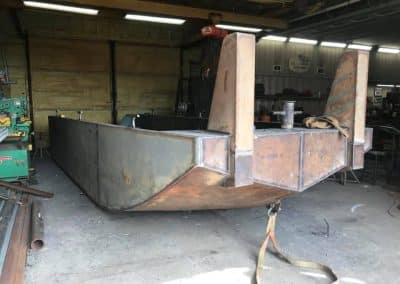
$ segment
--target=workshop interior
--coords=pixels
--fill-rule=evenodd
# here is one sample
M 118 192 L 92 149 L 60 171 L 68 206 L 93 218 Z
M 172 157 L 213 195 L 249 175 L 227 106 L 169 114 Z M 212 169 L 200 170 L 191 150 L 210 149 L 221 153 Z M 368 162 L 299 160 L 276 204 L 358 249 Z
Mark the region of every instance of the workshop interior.
M 42 1 L 2 0 L 0 8 L 0 284 L 69 283 L 159 283 L 165 284 L 218 283 L 397 283 L 400 205 L 400 43 L 397 27 L 400 23 L 400 2 L 391 0 L 224 0 L 220 1 L 150 0 L 50 0 Z

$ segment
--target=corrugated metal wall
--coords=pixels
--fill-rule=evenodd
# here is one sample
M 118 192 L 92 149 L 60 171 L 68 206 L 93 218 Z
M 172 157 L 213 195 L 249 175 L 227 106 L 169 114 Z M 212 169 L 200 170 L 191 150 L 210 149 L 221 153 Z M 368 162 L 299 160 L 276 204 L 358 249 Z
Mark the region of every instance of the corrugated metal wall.
M 322 96 L 326 94 L 336 69 L 336 65 L 339 57 L 342 52 L 342 49 L 333 48 L 317 47 L 301 44 L 284 43 L 265 40 L 261 40 L 256 47 L 256 83 L 263 83 L 265 88 L 265 94 L 270 95 L 281 93 L 284 88 L 290 88 L 301 92 L 308 90 L 312 92 L 316 97 L 319 93 Z M 300 55 L 310 60 L 310 64 L 308 70 L 302 73 L 298 73 L 294 72 L 289 69 L 289 60 Z M 274 65 L 280 65 L 282 70 L 278 72 L 273 69 Z M 323 75 L 317 72 L 317 68 L 322 68 L 324 71 Z
M 371 83 L 396 84 L 400 84 L 400 54 L 387 54 L 372 52 L 370 56 L 369 81 Z
M 339 58 L 346 49 L 327 47 L 313 46 L 301 44 L 287 43 L 265 40 L 260 40 L 256 47 L 256 83 L 260 83 L 264 85 L 265 91 L 265 95 L 273 95 L 280 94 L 286 88 L 293 89 L 300 92 L 308 91 L 312 93 L 313 97 L 321 98 L 323 99 L 306 100 L 300 99 L 296 101 L 296 106 L 302 107 L 306 112 L 317 115 L 323 113 L 326 98 L 336 71 L 336 66 Z M 369 76 L 369 95 L 373 94 L 374 87 L 377 83 L 392 84 L 400 84 L 400 55 L 394 54 L 384 54 L 373 51 L 370 53 Z M 289 61 L 299 55 L 309 59 L 309 67 L 307 71 L 302 73 L 293 72 L 289 69 Z M 274 106 L 280 109 L 282 102 L 269 100 L 256 100 L 256 114 L 265 110 L 270 111 Z M 274 71 L 274 65 L 281 65 L 281 72 Z M 324 73 L 318 73 L 318 68 L 322 68 Z
M 344 49 L 327 47 L 311 46 L 302 44 L 286 43 L 264 40 L 260 40 L 256 47 L 256 83 L 264 83 L 266 94 L 274 94 L 282 92 L 283 88 L 292 88 L 299 91 L 306 90 L 310 90 L 315 94 L 321 93 L 324 94 L 329 87 L 335 73 L 337 62 Z M 400 84 L 400 55 L 394 54 L 383 54 L 372 51 L 370 55 L 369 81 L 371 84 L 382 83 Z M 298 55 L 303 55 L 309 58 L 311 62 L 309 70 L 303 73 L 296 73 L 289 70 L 289 60 Z M 282 65 L 281 72 L 273 71 L 273 65 Z M 317 67 L 322 67 L 324 71 L 323 75 L 317 72 Z

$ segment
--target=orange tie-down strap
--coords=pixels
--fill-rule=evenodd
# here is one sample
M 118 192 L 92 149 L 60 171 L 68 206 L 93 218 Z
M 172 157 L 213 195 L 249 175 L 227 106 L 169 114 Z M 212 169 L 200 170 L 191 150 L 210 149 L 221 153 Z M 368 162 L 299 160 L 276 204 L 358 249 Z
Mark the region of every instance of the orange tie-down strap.
M 294 259 L 282 253 L 277 244 L 275 236 L 275 232 L 276 220 L 277 214 L 280 208 L 280 203 L 275 203 L 270 206 L 268 213 L 268 219 L 266 231 L 266 237 L 261 246 L 259 250 L 256 272 L 256 283 L 261 284 L 261 276 L 263 269 L 263 265 L 265 253 L 268 246 L 269 240 L 270 240 L 277 256 L 284 261 L 292 265 L 299 267 L 310 269 L 314 269 L 322 271 L 328 275 L 331 279 L 333 284 L 339 283 L 338 278 L 331 268 L 325 265 L 316 262 L 296 259 Z

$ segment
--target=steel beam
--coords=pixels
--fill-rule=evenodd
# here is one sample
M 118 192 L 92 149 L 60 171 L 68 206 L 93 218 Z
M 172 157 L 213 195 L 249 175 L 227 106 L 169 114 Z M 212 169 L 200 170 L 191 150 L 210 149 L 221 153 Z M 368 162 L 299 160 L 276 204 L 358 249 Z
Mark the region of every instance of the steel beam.
M 232 23 L 266 27 L 287 29 L 287 22 L 281 19 L 255 16 L 217 10 L 196 8 L 187 6 L 167 4 L 150 1 L 128 0 L 115 0 L 111 1 L 107 0 L 55 0 L 52 2 L 72 3 L 70 4 L 118 9 L 146 13 L 165 15 L 174 17 L 193 18 L 208 20 L 210 19 L 210 14 L 218 14 L 222 16 L 222 21 Z

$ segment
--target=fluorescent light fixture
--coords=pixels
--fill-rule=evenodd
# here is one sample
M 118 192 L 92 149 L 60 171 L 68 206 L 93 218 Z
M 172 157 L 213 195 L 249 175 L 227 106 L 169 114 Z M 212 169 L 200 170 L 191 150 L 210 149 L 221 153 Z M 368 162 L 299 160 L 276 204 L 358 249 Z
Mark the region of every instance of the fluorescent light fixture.
M 216 27 L 219 28 L 229 30 L 240 31 L 245 32 L 249 32 L 256 33 L 262 31 L 262 29 L 260 28 L 256 28 L 240 26 L 231 25 L 221 24 L 217 24 Z
M 289 42 L 295 43 L 299 43 L 313 45 L 315 45 L 319 42 L 316 40 L 305 39 L 301 38 L 291 37 L 289 40 Z
M 321 46 L 328 47 L 332 47 L 345 48 L 346 46 L 346 44 L 344 43 L 335 42 L 331 42 L 323 41 L 322 43 L 321 41 Z
M 83 8 L 74 6 L 70 6 L 57 4 L 46 3 L 33 1 L 24 1 L 24 5 L 28 7 L 39 8 L 58 11 L 76 13 L 90 15 L 97 15 L 99 11 L 95 9 Z
M 375 86 L 380 87 L 384 87 L 391 88 L 395 87 L 395 85 L 385 84 L 378 84 Z
M 178 25 L 182 25 L 185 21 L 184 19 L 175 18 L 161 17 L 154 16 L 150 16 L 135 14 L 126 14 L 125 17 L 125 19 L 130 20 L 141 21 L 150 22 L 161 23 Z
M 365 50 L 370 51 L 372 48 L 372 46 L 363 45 L 357 44 L 349 44 L 347 47 L 347 48 L 361 50 Z
M 400 53 L 400 49 L 393 48 L 389 48 L 381 47 L 378 50 L 378 52 L 383 53 L 387 53 L 396 54 Z
M 276 41 L 285 42 L 287 39 L 287 37 L 279 36 L 270 35 L 262 37 L 262 39 Z

